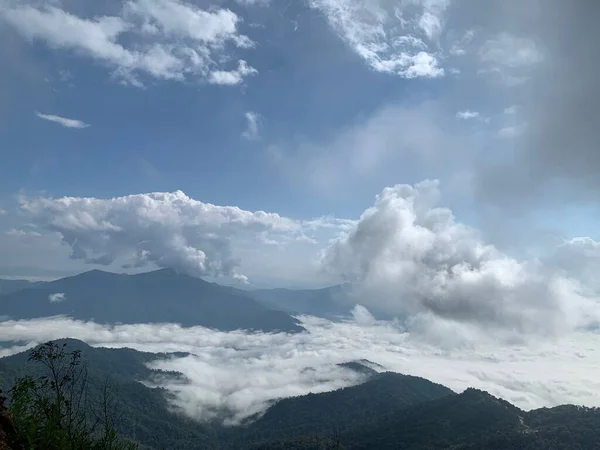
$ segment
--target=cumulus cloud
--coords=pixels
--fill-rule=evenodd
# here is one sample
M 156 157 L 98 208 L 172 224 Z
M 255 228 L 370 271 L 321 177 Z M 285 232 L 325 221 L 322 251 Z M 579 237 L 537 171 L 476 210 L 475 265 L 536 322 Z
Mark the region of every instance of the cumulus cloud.
M 439 60 L 435 53 L 435 42 L 443 28 L 444 14 L 450 0 L 408 0 L 395 4 L 383 1 L 356 2 L 351 0 L 309 0 L 308 4 L 323 14 L 331 27 L 373 70 L 398 75 L 405 78 L 414 78 L 418 77 L 433 78 L 444 75 L 444 70 L 439 65 Z
M 130 266 L 141 267 L 151 262 L 160 267 L 170 267 L 194 275 L 230 276 L 239 278 L 236 271 L 239 261 L 233 256 L 230 241 L 233 236 L 248 234 L 252 236 L 262 232 L 269 232 L 275 235 L 292 234 L 300 231 L 301 223 L 272 213 L 244 211 L 236 207 L 218 206 L 197 201 L 178 191 L 171 193 L 157 193 L 133 195 L 108 199 L 65 197 L 56 199 L 41 197 L 33 198 L 21 197 L 21 207 L 39 227 L 60 233 L 64 243 L 70 246 L 72 258 L 95 264 L 109 264 L 119 258 L 125 259 Z
M 249 140 L 256 140 L 260 138 L 260 131 L 259 129 L 261 120 L 261 116 L 255 112 L 249 111 L 244 114 L 247 124 L 246 130 L 242 134 L 242 138 Z
M 81 17 L 51 4 L 9 4 L 0 8 L 0 20 L 9 24 L 26 39 L 42 41 L 52 49 L 72 51 L 80 55 L 99 61 L 113 70 L 113 74 L 121 80 L 136 85 L 142 85 L 139 75 L 143 74 L 152 78 L 167 80 L 182 80 L 189 78 L 212 80 L 215 72 L 217 78 L 222 78 L 222 71 L 219 66 L 226 58 L 223 53 L 228 50 L 248 48 L 253 45 L 251 40 L 238 32 L 237 28 L 241 19 L 230 10 L 219 8 L 204 10 L 192 4 L 175 0 L 134 0 L 125 3 L 118 15 L 107 15 L 90 18 Z M 246 65 L 244 70 L 237 70 L 233 76 L 240 77 L 253 73 L 254 69 Z
M 37 117 L 41 118 L 41 119 L 57 123 L 67 128 L 72 128 L 81 129 L 89 127 L 90 125 L 82 121 L 75 119 L 71 119 L 55 115 L 43 114 L 39 112 L 36 112 Z
M 21 210 L 41 230 L 47 230 L 58 234 L 71 251 L 71 258 L 93 264 L 107 265 L 117 263 L 129 268 L 139 268 L 151 264 L 161 267 L 169 267 L 194 276 L 228 277 L 239 282 L 248 283 L 247 276 L 238 270 L 242 262 L 233 250 L 247 256 L 247 248 L 256 248 L 260 241 L 266 239 L 285 245 L 323 233 L 330 235 L 347 226 L 351 221 L 329 218 L 301 221 L 262 211 L 248 211 L 232 206 L 218 206 L 193 199 L 180 191 L 169 193 L 155 193 L 132 195 L 107 199 L 72 197 L 53 198 L 45 197 L 20 197 Z
M 51 303 L 55 303 L 64 301 L 66 300 L 66 296 L 65 293 L 52 293 L 54 294 L 50 294 L 48 298 Z
M 449 209 L 435 206 L 439 198 L 438 182 L 426 181 L 415 185 L 399 185 L 384 189 L 377 197 L 374 205 L 364 212 L 355 228 L 338 239 L 324 252 L 323 261 L 327 268 L 339 274 L 354 285 L 356 297 L 366 304 L 420 326 L 438 318 L 451 324 L 465 324 L 504 336 L 563 333 L 597 320 L 598 314 L 596 299 L 583 293 L 579 282 L 554 272 L 536 261 L 520 261 L 502 253 L 492 245 L 485 243 L 474 229 L 457 221 Z
M 151 363 L 150 367 L 181 371 L 190 380 L 186 385 L 163 379 L 143 380 L 152 385 L 162 385 L 174 394 L 171 402 L 192 418 L 200 420 L 212 418 L 218 413 L 228 423 L 236 423 L 253 414 L 262 411 L 277 398 L 325 391 L 361 382 L 362 377 L 336 364 L 353 360 L 367 359 L 384 367 L 375 370 L 390 370 L 423 377 L 445 385 L 458 392 L 468 387 L 476 387 L 508 400 L 525 409 L 568 403 L 600 406 L 597 381 L 600 376 L 600 361 L 597 349 L 600 344 L 600 337 L 594 333 L 575 333 L 560 341 L 540 340 L 523 345 L 500 346 L 492 340 L 457 346 L 444 338 L 445 346 L 424 342 L 390 322 L 365 321 L 369 311 L 358 309 L 361 320 L 336 323 L 311 317 L 301 317 L 302 324 L 309 332 L 295 335 L 234 332 L 224 333 L 199 327 L 185 328 L 171 324 L 105 326 L 93 323 L 60 318 L 0 322 L 0 335 L 5 342 L 15 346 L 1 350 L 0 356 L 24 350 L 23 341 L 31 345 L 62 337 L 78 338 L 94 346 L 129 347 L 144 351 L 161 352 L 182 351 L 192 353 L 185 358 L 162 359 Z

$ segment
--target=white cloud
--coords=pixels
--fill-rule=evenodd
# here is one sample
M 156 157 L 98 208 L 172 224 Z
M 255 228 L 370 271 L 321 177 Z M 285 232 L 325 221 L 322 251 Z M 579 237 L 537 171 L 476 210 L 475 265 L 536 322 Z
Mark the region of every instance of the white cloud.
M 459 392 L 468 387 L 484 389 L 525 409 L 569 403 L 600 407 L 600 396 L 596 383 L 600 376 L 600 355 L 596 350 L 600 344 L 600 336 L 596 333 L 575 333 L 561 340 L 536 340 L 525 344 L 501 345 L 490 338 L 457 346 L 451 330 L 438 330 L 444 339 L 432 345 L 392 323 L 372 321 L 366 308 L 356 308 L 358 321 L 336 323 L 310 317 L 301 317 L 302 323 L 309 332 L 293 335 L 234 332 L 224 333 L 199 327 L 185 328 L 171 324 L 147 324 L 108 326 L 59 318 L 0 322 L 0 334 L 5 342 L 14 342 L 17 346 L 2 351 L 2 355 L 24 350 L 22 342 L 39 343 L 66 336 L 81 339 L 95 346 L 129 347 L 144 351 L 164 352 L 175 351 L 191 352 L 192 356 L 156 361 L 150 367 L 182 371 L 190 383 L 181 384 L 164 380 L 153 380 L 175 394 L 171 401 L 192 418 L 200 420 L 212 418 L 217 408 L 228 410 L 228 422 L 233 423 L 265 408 L 277 398 L 325 391 L 356 383 L 361 379 L 353 372 L 340 368 L 335 364 L 352 360 L 366 359 L 382 365 L 385 369 L 423 377 L 443 384 Z
M 395 5 L 388 2 L 375 0 L 362 2 L 350 0 L 309 0 L 309 5 L 323 13 L 332 29 L 373 69 L 379 72 L 394 74 L 407 78 L 424 77 L 432 78 L 442 76 L 444 72 L 434 51 L 428 50 L 429 46 L 424 40 L 434 41 L 443 29 L 443 15 L 450 1 L 444 0 L 408 0 Z M 417 12 L 409 14 L 415 7 Z
M 512 125 L 506 126 L 502 128 L 498 131 L 498 137 L 508 139 L 516 138 L 524 133 L 526 127 L 523 123 L 522 125 Z
M 8 214 L 6 210 L 0 208 L 0 216 Z
M 457 56 L 463 56 L 467 54 L 467 48 L 473 40 L 476 34 L 475 30 L 471 29 L 465 32 L 460 39 L 457 39 L 450 47 L 448 51 L 450 55 Z
M 244 6 L 266 6 L 270 4 L 270 0 L 236 0 L 236 4 L 237 3 Z
M 470 121 L 474 120 L 480 122 L 489 123 L 491 118 L 482 116 L 480 112 L 468 110 L 458 111 L 455 116 L 458 120 Z
M 485 63 L 489 63 L 498 66 L 505 66 L 514 68 L 518 67 L 535 65 L 543 60 L 543 55 L 534 41 L 528 38 L 517 37 L 507 33 L 500 33 L 497 37 L 487 40 L 480 49 L 479 56 L 480 60 Z
M 436 207 L 439 194 L 437 182 L 425 181 L 414 186 L 400 185 L 384 189 L 377 197 L 374 205 L 364 212 L 355 228 L 338 239 L 323 254 L 323 263 L 331 270 L 355 284 L 355 298 L 366 305 L 402 318 L 414 327 L 438 327 L 442 321 L 451 326 L 485 329 L 487 333 L 510 339 L 534 333 L 549 334 L 561 334 L 594 321 L 599 317 L 597 298 L 584 295 L 578 281 L 561 275 L 535 261 L 518 261 L 483 241 L 475 230 L 457 221 L 449 209 Z
M 592 294 L 600 292 L 600 281 L 597 275 L 600 270 L 600 242 L 588 236 L 582 236 L 569 239 L 563 239 L 561 243 L 544 259 L 545 264 L 550 266 L 559 268 L 566 276 L 576 278 L 583 281 L 585 289 Z
M 35 231 L 12 228 L 6 231 L 5 234 L 9 236 L 24 238 L 33 237 L 39 237 L 42 235 L 41 234 Z
M 48 298 L 51 303 L 55 303 L 64 301 L 66 300 L 66 296 L 65 293 L 53 293 L 48 296 Z
M 238 33 L 237 28 L 240 18 L 230 10 L 215 8 L 208 10 L 201 9 L 192 4 L 174 0 L 133 0 L 125 3 L 119 15 L 83 18 L 51 5 L 38 6 L 24 5 L 13 5 L 0 8 L 0 18 L 12 25 L 21 35 L 30 40 L 41 40 L 53 49 L 68 50 L 104 63 L 113 70 L 113 75 L 122 80 L 137 85 L 143 85 L 138 76 L 142 74 L 155 78 L 169 80 L 182 80 L 187 78 L 212 79 L 211 72 L 221 73 L 220 64 L 225 60 L 224 51 L 229 48 L 247 48 L 252 46 L 250 39 Z M 251 68 L 236 72 L 238 77 L 253 73 Z
M 517 113 L 519 108 L 519 106 L 517 105 L 511 105 L 511 106 L 504 109 L 504 114 L 509 115 L 513 115 Z
M 247 122 L 247 126 L 246 130 L 242 134 L 242 138 L 249 140 L 255 140 L 260 139 L 260 133 L 259 128 L 261 121 L 261 116 L 255 112 L 249 111 L 245 113 L 245 118 Z
M 241 262 L 235 252 L 244 253 L 248 248 L 257 249 L 260 236 L 286 244 L 294 242 L 302 236 L 312 237 L 318 231 L 331 226 L 330 235 L 346 222 L 323 218 L 319 221 L 298 221 L 273 213 L 246 211 L 234 206 L 217 206 L 192 199 L 180 191 L 169 193 L 150 193 L 106 199 L 70 197 L 57 198 L 35 197 L 21 197 L 21 209 L 39 228 L 59 233 L 63 241 L 71 250 L 71 258 L 90 263 L 108 265 L 116 262 L 128 267 L 142 267 L 148 264 L 153 264 L 159 267 L 169 267 L 197 276 L 230 277 L 236 281 L 246 282 L 244 275 L 238 272 Z
M 467 110 L 463 111 L 459 111 L 455 114 L 457 119 L 465 120 L 476 119 L 480 118 L 480 116 L 479 112 Z
M 76 119 L 71 119 L 55 115 L 43 114 L 39 112 L 34 113 L 40 118 L 49 121 L 57 123 L 63 126 L 63 127 L 81 129 L 89 127 L 90 125 L 86 123 Z
M 300 229 L 300 223 L 276 214 L 244 211 L 236 207 L 215 206 L 191 199 L 180 191 L 170 193 L 152 193 L 107 199 L 63 197 L 58 199 L 46 198 L 21 198 L 21 207 L 42 227 L 60 233 L 64 242 L 71 247 L 73 258 L 99 264 L 108 264 L 121 257 L 138 268 L 152 262 L 160 267 L 172 267 L 194 275 L 233 276 L 239 263 L 231 254 L 230 240 L 234 235 L 267 231 L 277 234 L 294 233 Z
M 514 36 L 508 33 L 501 33 L 494 38 L 489 39 L 483 44 L 479 50 L 479 60 L 482 66 L 479 72 L 497 78 L 503 83 L 508 86 L 517 86 L 526 82 L 530 79 L 531 75 L 533 69 L 544 60 L 544 55 L 535 41 L 529 38 Z
M 208 81 L 213 84 L 226 85 L 235 85 L 241 83 L 246 76 L 251 75 L 257 74 L 258 72 L 255 68 L 248 66 L 247 62 L 243 60 L 240 60 L 236 69 L 229 71 L 217 70 L 211 72 Z
M 382 183 L 391 183 L 399 179 L 412 179 L 423 171 L 442 170 L 446 172 L 451 167 L 456 167 L 455 174 L 465 170 L 469 153 L 479 147 L 469 142 L 477 138 L 456 125 L 452 117 L 440 103 L 431 101 L 414 104 L 384 106 L 364 120 L 359 120 L 337 131 L 329 138 L 314 142 L 295 142 L 289 145 L 274 146 L 269 149 L 270 162 L 290 180 L 309 185 L 323 195 L 331 196 L 341 194 L 347 195 L 353 189 L 362 194 L 368 189 L 379 189 Z

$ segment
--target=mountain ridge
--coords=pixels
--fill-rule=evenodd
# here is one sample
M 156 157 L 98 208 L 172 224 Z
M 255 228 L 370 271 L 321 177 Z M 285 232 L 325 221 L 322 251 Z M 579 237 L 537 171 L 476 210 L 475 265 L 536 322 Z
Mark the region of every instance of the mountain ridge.
M 389 372 L 378 373 L 367 377 L 360 384 L 328 392 L 286 398 L 274 403 L 263 415 L 243 426 L 225 427 L 209 422 L 197 422 L 173 411 L 167 400 L 168 391 L 158 388 L 151 388 L 139 382 L 154 372 L 146 366 L 146 362 L 173 354 L 149 353 L 135 350 L 92 347 L 80 341 L 67 339 L 54 342 L 66 343 L 69 349 L 81 348 L 83 357 L 90 369 L 89 376 L 92 383 L 90 394 L 98 393 L 98 385 L 105 376 L 110 376 L 115 390 L 115 409 L 122 418 L 117 424 L 119 434 L 142 444 L 140 450 L 167 448 L 175 450 L 209 449 L 232 450 L 431 450 L 435 449 L 458 450 L 584 450 L 600 448 L 600 408 L 589 408 L 569 405 L 525 411 L 482 390 L 469 388 L 459 394 L 425 379 Z M 27 363 L 27 351 L 0 359 L 0 387 L 6 388 L 7 373 L 31 374 L 31 363 Z M 164 376 L 177 376 L 174 372 Z
M 93 320 L 100 323 L 179 323 L 184 326 L 200 325 L 225 331 L 240 329 L 268 332 L 299 332 L 304 331 L 298 321 L 287 313 L 269 308 L 260 303 L 243 291 L 213 283 L 168 269 L 130 275 L 94 270 L 52 281 L 0 296 L 0 308 L 4 315 L 16 319 L 27 319 L 60 315 L 65 315 L 82 320 Z

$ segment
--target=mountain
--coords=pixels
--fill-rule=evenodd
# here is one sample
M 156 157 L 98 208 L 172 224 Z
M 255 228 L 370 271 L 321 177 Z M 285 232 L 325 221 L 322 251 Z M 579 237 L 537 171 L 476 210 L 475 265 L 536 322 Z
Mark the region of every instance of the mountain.
M 260 441 L 279 437 L 284 438 L 295 437 L 310 434 L 322 434 L 326 436 L 338 431 L 348 430 L 354 426 L 363 425 L 412 405 L 455 394 L 450 389 L 422 378 L 388 372 L 369 375 L 364 383 L 330 392 L 312 394 L 280 400 L 268 409 L 264 415 L 246 427 L 245 432 L 241 433 L 244 442 Z
M 332 319 L 349 316 L 353 307 L 361 301 L 353 295 L 351 284 L 344 284 L 318 289 L 288 289 L 282 288 L 251 290 L 246 292 L 265 306 L 293 314 L 303 314 Z M 392 319 L 390 315 L 375 308 L 370 308 L 369 312 L 377 319 Z
M 297 320 L 284 312 L 270 309 L 249 296 L 243 291 L 207 282 L 201 279 L 177 273 L 170 268 L 134 275 L 119 274 L 95 270 L 50 282 L 0 296 L 0 312 L 14 319 L 26 319 L 57 315 L 68 315 L 76 319 L 91 320 L 101 323 L 159 323 L 166 322 L 179 323 L 185 326 L 199 325 L 226 331 L 238 329 L 246 329 L 270 332 L 278 331 L 293 332 L 303 331 Z
M 505 434 L 522 429 L 521 420 L 525 413 L 508 402 L 496 398 L 485 392 L 474 389 L 468 389 L 462 393 L 419 404 L 399 411 L 370 424 L 364 425 L 348 432 L 342 438 L 349 449 L 371 448 L 372 443 L 377 442 L 380 450 L 404 448 L 449 448 L 479 441 L 483 437 L 498 434 Z
M 295 314 L 303 314 L 312 315 L 320 317 L 332 318 L 338 316 L 348 315 L 353 305 L 343 302 L 345 294 L 346 287 L 342 285 L 329 287 L 320 289 L 297 290 L 280 288 L 272 289 L 264 289 L 248 291 L 248 294 L 260 302 L 269 307 Z
M 158 358 L 169 358 L 174 354 L 155 354 L 126 349 L 93 348 L 82 342 L 69 339 L 57 341 L 58 345 L 67 344 L 68 350 L 79 349 L 88 369 L 89 399 L 97 398 L 104 380 L 110 378 L 113 397 L 110 410 L 118 417 L 117 430 L 122 436 L 140 443 L 140 450 L 165 449 L 181 450 L 204 449 L 237 450 L 384 450 L 391 449 L 414 450 L 506 450 L 588 450 L 600 448 L 600 409 L 567 405 L 526 412 L 483 391 L 469 388 L 458 395 L 445 387 L 421 378 L 386 372 L 366 375 L 362 384 L 334 391 L 283 399 L 275 403 L 261 416 L 243 426 L 225 427 L 215 423 L 199 423 L 185 417 L 172 410 L 168 402 L 168 391 L 149 387 L 139 382 L 156 376 L 179 377 L 178 373 L 150 371 L 145 363 Z M 40 366 L 27 361 L 27 352 L 0 359 L 0 388 L 6 389 L 16 377 L 28 374 L 39 375 Z M 361 362 L 354 362 L 349 368 L 361 370 Z M 3 430 L 0 421 L 0 437 Z
M 14 292 L 29 288 L 32 288 L 40 285 L 44 283 L 39 281 L 37 282 L 33 282 L 28 280 L 14 279 L 16 280 L 8 279 L 0 279 L 0 295 L 8 294 Z
M 469 388 L 462 393 L 447 395 L 431 401 L 422 402 L 381 415 L 345 431 L 320 435 L 313 433 L 300 437 L 287 438 L 252 445 L 251 450 L 277 450 L 282 449 L 307 450 L 330 450 L 334 449 L 357 450 L 431 450 L 435 449 L 456 450 L 544 450 L 595 449 L 600 448 L 600 409 L 568 405 L 525 412 L 507 402 L 480 390 Z
M 264 414 L 244 426 L 236 427 L 222 427 L 217 424 L 200 424 L 172 411 L 167 404 L 168 393 L 161 389 L 153 389 L 139 382 L 152 379 L 155 375 L 179 377 L 178 373 L 166 373 L 149 369 L 146 364 L 159 358 L 167 358 L 184 354 L 147 353 L 129 349 L 95 348 L 75 339 L 62 339 L 54 342 L 59 345 L 66 344 L 68 352 L 77 349 L 81 351 L 81 358 L 86 364 L 89 382 L 90 398 L 98 395 L 103 382 L 106 378 L 110 379 L 115 401 L 114 408 L 120 419 L 117 431 L 149 448 L 190 449 L 210 449 L 215 448 L 237 450 L 248 447 L 254 442 L 303 435 L 307 433 L 328 433 L 337 427 L 345 429 L 413 404 L 453 394 L 452 390 L 420 378 L 391 373 L 383 373 L 366 376 L 363 384 L 321 394 L 313 394 L 279 400 Z M 0 389 L 7 391 L 17 378 L 29 374 L 39 376 L 41 366 L 27 361 L 29 352 L 24 352 L 0 359 Z M 349 367 L 359 370 L 360 362 L 355 362 Z
M 384 369 L 384 367 L 376 363 L 374 363 L 368 360 L 363 359 L 361 360 L 350 361 L 338 364 L 340 366 L 352 370 L 357 373 L 369 376 L 377 374 L 379 372 L 374 368 L 380 369 Z
M 200 424 L 172 411 L 167 399 L 167 392 L 160 388 L 151 388 L 137 381 L 151 379 L 153 375 L 170 376 L 180 376 L 176 373 L 151 370 L 145 364 L 156 359 L 183 355 L 181 354 L 156 354 L 127 349 L 93 348 L 83 342 L 72 339 L 62 339 L 54 342 L 59 345 L 66 344 L 67 351 L 81 350 L 81 359 L 86 365 L 87 370 L 89 409 L 96 406 L 106 379 L 110 381 L 112 415 L 116 419 L 116 432 L 141 444 L 140 450 L 151 449 L 171 449 L 176 450 L 216 448 L 214 432 L 210 426 Z M 29 352 L 25 352 L 0 359 L 0 389 L 7 391 L 13 385 L 15 378 L 27 375 L 41 376 L 41 366 L 27 361 Z

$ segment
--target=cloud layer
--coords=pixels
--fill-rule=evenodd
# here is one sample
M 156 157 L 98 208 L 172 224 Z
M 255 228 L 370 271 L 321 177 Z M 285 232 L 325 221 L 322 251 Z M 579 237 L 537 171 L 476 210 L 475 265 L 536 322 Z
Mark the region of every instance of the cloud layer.
M 576 333 L 561 341 L 541 340 L 524 345 L 501 346 L 492 342 L 458 346 L 430 345 L 392 323 L 364 320 L 368 312 L 358 309 L 355 320 L 339 323 L 308 317 L 302 317 L 303 326 L 310 332 L 297 335 L 232 332 L 228 333 L 212 331 L 201 327 L 183 328 L 173 324 L 105 326 L 59 318 L 14 322 L 0 322 L 0 334 L 6 342 L 20 343 L 14 347 L 2 350 L 2 355 L 24 350 L 23 342 L 40 342 L 65 336 L 82 339 L 93 345 L 116 347 L 130 347 L 145 351 L 191 351 L 192 356 L 154 362 L 153 367 L 183 372 L 191 382 L 184 385 L 163 381 L 164 386 L 175 394 L 173 402 L 192 418 L 201 420 L 213 417 L 217 410 L 226 411 L 226 423 L 235 423 L 266 408 L 276 398 L 329 390 L 359 382 L 360 378 L 353 372 L 337 367 L 337 363 L 364 358 L 382 365 L 385 369 L 424 377 L 443 384 L 459 392 L 468 387 L 484 389 L 525 409 L 569 403 L 600 407 L 598 384 L 600 376 L 600 361 L 597 350 L 600 340 L 596 333 Z

